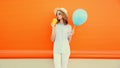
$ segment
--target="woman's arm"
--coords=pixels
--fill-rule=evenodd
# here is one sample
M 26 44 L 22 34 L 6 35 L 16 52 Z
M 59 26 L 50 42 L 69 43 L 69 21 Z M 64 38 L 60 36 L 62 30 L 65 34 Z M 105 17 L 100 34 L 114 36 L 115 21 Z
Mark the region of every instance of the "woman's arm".
M 70 26 L 70 30 L 68 34 L 68 41 L 70 42 L 73 34 L 74 34 L 75 27 L 72 29 Z
M 74 35 L 74 30 L 75 29 L 71 30 L 70 34 L 69 32 L 68 40 L 70 43 L 73 33 Z
M 55 30 L 55 26 L 51 24 L 52 28 L 52 32 L 51 39 L 53 43 L 55 41 L 55 37 L 56 33 Z

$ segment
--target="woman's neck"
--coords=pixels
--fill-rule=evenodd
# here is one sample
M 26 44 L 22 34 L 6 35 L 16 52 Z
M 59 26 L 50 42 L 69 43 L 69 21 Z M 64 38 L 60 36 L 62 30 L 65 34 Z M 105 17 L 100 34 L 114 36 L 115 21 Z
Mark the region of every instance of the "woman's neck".
M 61 24 L 63 24 L 63 20 L 61 18 L 60 23 Z

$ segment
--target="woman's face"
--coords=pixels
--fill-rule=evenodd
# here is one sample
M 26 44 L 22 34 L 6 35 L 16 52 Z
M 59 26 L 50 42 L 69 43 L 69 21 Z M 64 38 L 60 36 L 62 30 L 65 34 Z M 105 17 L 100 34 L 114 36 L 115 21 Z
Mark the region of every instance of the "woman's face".
M 56 15 L 59 20 L 63 19 L 62 18 L 62 12 L 61 11 L 57 11 L 57 14 Z

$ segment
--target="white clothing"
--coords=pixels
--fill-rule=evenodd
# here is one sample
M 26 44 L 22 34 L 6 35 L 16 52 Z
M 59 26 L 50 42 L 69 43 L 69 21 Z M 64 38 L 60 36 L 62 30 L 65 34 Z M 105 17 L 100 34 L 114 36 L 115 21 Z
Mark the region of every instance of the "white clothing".
M 54 45 L 54 53 L 70 53 L 70 48 L 68 38 L 71 32 L 71 26 L 68 24 L 66 25 L 59 23 L 57 24 L 56 25 L 56 33 Z
M 54 68 L 67 68 L 69 58 L 70 54 L 66 54 L 54 53 Z
M 59 23 L 57 24 L 56 25 L 56 34 L 55 38 L 53 51 L 54 53 L 54 60 L 55 68 L 62 68 L 60 67 L 65 68 L 67 68 L 67 65 L 70 54 L 70 48 L 68 38 L 69 40 L 69 36 L 71 32 L 71 30 L 72 30 L 70 25 L 68 24 L 66 25 Z

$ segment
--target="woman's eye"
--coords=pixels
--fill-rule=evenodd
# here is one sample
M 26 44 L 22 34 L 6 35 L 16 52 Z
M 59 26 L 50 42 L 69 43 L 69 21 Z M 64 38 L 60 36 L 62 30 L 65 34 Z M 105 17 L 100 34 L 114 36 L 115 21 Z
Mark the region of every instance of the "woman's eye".
M 63 13 L 58 12 L 60 13 L 57 13 L 57 15 L 61 15 Z
M 61 13 L 58 14 L 61 15 Z

